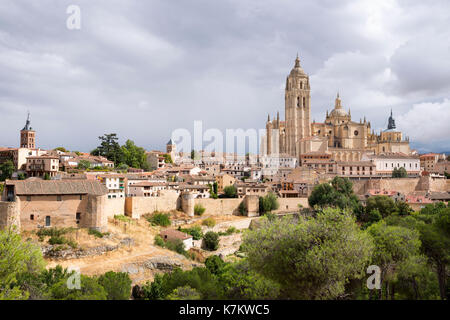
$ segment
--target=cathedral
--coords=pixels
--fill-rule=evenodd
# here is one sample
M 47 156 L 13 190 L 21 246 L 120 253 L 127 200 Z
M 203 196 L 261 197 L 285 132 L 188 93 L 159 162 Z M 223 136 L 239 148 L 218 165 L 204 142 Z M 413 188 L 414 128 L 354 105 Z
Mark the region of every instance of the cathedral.
M 360 161 L 364 153 L 373 153 L 378 154 L 382 153 L 399 152 L 410 154 L 409 139 L 403 139 L 401 132 L 396 130 L 395 121 L 392 115 L 392 110 L 388 122 L 388 128 L 378 134 L 371 128 L 371 123 L 365 119 L 358 122 L 352 121 L 350 110 L 345 110 L 338 93 L 336 97 L 334 107 L 331 112 L 327 111 L 324 122 L 311 121 L 311 102 L 309 77 L 300 66 L 300 61 L 297 55 L 294 67 L 286 79 L 285 96 L 285 121 L 280 120 L 279 112 L 272 121 L 269 114 L 266 124 L 266 135 L 262 142 L 261 154 L 266 155 L 286 155 L 295 157 L 299 159 L 301 155 L 312 153 L 317 154 L 331 154 L 333 159 L 337 161 Z

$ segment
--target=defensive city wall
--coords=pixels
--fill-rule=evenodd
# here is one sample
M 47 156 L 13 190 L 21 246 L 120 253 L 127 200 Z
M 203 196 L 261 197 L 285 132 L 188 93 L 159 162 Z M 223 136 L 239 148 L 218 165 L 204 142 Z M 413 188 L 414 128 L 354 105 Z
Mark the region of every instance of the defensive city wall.
M 419 178 L 397 178 L 358 180 L 352 180 L 354 193 L 361 195 L 366 194 L 369 190 L 374 189 L 396 191 L 404 194 L 408 194 L 417 191 L 445 192 L 450 190 L 450 179 L 435 179 L 428 176 L 424 176 Z

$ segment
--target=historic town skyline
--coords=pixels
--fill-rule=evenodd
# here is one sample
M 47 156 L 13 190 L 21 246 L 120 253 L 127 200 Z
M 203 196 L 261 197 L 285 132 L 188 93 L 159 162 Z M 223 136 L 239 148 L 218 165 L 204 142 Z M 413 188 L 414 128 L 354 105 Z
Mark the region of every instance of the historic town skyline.
M 66 29 L 68 1 L 60 1 L 53 6 L 38 6 L 22 1 L 5 1 L 0 14 L 2 36 L 0 41 L 2 70 L 0 110 L 3 119 L 0 145 L 13 147 L 17 145 L 16 131 L 22 126 L 28 110 L 39 133 L 39 147 L 48 148 L 63 145 L 72 150 L 90 151 L 97 144 L 96 137 L 106 132 L 117 132 L 121 139 L 129 138 L 148 149 L 162 149 L 172 131 L 177 128 L 192 129 L 194 120 L 203 120 L 205 128 L 249 128 L 262 129 L 268 113 L 280 110 L 283 118 L 283 90 L 286 73 L 298 51 L 311 79 L 311 119 L 322 121 L 326 111 L 333 109 L 335 94 L 339 91 L 344 105 L 351 110 L 355 121 L 367 116 L 376 132 L 385 128 L 391 107 L 399 129 L 411 138 L 411 147 L 423 152 L 430 151 L 442 152 L 449 149 L 449 76 L 448 49 L 444 44 L 449 42 L 450 34 L 445 25 L 449 10 L 447 2 L 434 2 L 432 6 L 411 2 L 385 1 L 360 5 L 349 3 L 334 8 L 332 3 L 322 4 L 251 2 L 243 4 L 231 1 L 212 6 L 206 2 L 172 5 L 157 1 L 145 5 L 135 1 L 107 3 L 79 1 L 82 19 L 80 31 Z M 422 20 L 431 14 L 436 17 L 423 28 Z M 175 14 L 185 10 L 189 15 Z

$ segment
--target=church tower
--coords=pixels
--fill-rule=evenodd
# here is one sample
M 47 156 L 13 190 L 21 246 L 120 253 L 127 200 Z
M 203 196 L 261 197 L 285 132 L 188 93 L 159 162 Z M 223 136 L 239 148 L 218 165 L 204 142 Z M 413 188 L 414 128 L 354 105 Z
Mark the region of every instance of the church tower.
M 36 140 L 35 131 L 31 128 L 30 123 L 30 113 L 28 113 L 27 121 L 26 122 L 25 126 L 20 132 L 20 148 L 36 149 L 35 148 L 35 138 Z
M 286 152 L 292 156 L 299 157 L 299 140 L 311 136 L 310 105 L 311 107 L 310 90 L 309 77 L 300 66 L 300 60 L 297 54 L 294 66 L 286 80 L 285 97 L 286 136 Z

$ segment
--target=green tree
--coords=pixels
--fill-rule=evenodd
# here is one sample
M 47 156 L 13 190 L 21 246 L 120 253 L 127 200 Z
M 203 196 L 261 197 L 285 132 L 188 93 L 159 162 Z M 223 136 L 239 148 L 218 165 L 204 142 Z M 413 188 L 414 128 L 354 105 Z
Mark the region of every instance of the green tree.
M 394 200 L 390 197 L 382 195 L 376 195 L 378 196 L 373 196 L 368 198 L 366 204 L 366 210 L 367 212 L 371 212 L 373 210 L 377 210 L 381 215 L 384 218 L 392 214 L 397 209 Z
M 171 155 L 166 153 L 166 154 L 163 155 L 164 159 L 164 162 L 167 163 L 172 164 L 173 162 Z
M 406 178 L 407 176 L 407 172 L 405 168 L 401 167 L 399 168 L 394 168 L 394 170 L 392 172 L 392 178 Z
M 345 295 L 345 286 L 348 280 L 361 278 L 372 254 L 373 246 L 371 238 L 358 227 L 353 216 L 347 212 L 329 208 L 318 212 L 316 218 L 308 218 L 300 216 L 298 222 L 289 216 L 271 221 L 263 217 L 260 228 L 249 231 L 245 234 L 242 248 L 247 253 L 250 268 L 263 276 L 276 282 L 280 285 L 282 298 L 297 299 L 335 299 Z
M 29 241 L 23 241 L 17 232 L 15 227 L 11 227 L 0 231 L 0 300 L 9 300 L 28 299 L 29 293 L 25 290 L 23 290 L 18 282 L 18 277 L 25 272 L 34 275 L 40 274 L 44 267 L 44 262 L 40 248 L 34 245 Z
M 214 251 L 218 249 L 219 245 L 219 235 L 216 233 L 212 231 L 208 231 L 204 236 L 203 239 L 205 247 L 207 250 Z
M 99 137 L 100 142 L 101 141 L 100 145 L 94 150 L 90 153 L 93 155 L 106 157 L 108 160 L 113 161 L 115 165 L 121 164 L 122 156 L 121 149 L 118 140 L 117 134 L 112 133 L 110 134 L 105 134 Z
M 50 288 L 50 292 L 52 299 L 59 300 L 107 300 L 107 293 L 103 287 L 103 286 L 98 283 L 97 279 L 89 277 L 84 275 L 80 275 L 80 289 L 75 288 L 71 289 L 68 287 L 66 279 L 60 281 Z
M 391 282 L 395 275 L 395 270 L 401 264 L 415 256 L 419 255 L 421 243 L 419 239 L 419 232 L 404 227 L 387 225 L 385 221 L 380 221 L 370 226 L 366 231 L 370 234 L 374 241 L 375 249 L 372 259 L 372 263 L 380 267 L 381 271 L 381 285 L 384 286 L 385 298 L 388 299 L 390 292 L 392 296 L 392 289 Z M 383 298 L 381 289 L 379 293 L 379 299 Z
M 317 206 L 321 208 L 331 207 L 335 207 L 343 209 L 350 209 L 354 211 L 360 206 L 359 201 L 356 195 L 354 194 L 351 181 L 347 178 L 336 177 L 330 183 L 326 183 L 315 186 L 308 199 L 309 205 L 312 207 Z
M 228 186 L 224 187 L 224 197 L 227 198 L 236 198 L 237 196 L 237 190 L 236 186 L 232 185 L 230 186 Z
M 136 168 L 144 168 L 147 164 L 147 160 L 145 152 L 145 149 L 140 147 L 136 146 L 132 140 L 127 140 L 125 144 L 121 148 L 121 158 L 123 162 L 124 163 L 131 167 Z
M 107 300 L 127 300 L 130 298 L 131 288 L 131 284 L 132 282 L 128 274 L 123 272 L 117 272 L 109 271 L 99 277 L 98 281 L 100 285 L 104 288 L 107 294 Z
M 225 265 L 225 263 L 220 257 L 216 255 L 212 255 L 205 260 L 205 265 L 206 267 L 212 274 L 219 275 L 221 274 Z
M 7 160 L 2 164 L 0 164 L 0 181 L 5 181 L 6 179 L 10 179 L 15 169 L 14 164 L 11 160 Z
M 279 203 L 275 194 L 271 192 L 269 192 L 266 196 L 262 197 L 259 198 L 259 209 L 260 213 L 268 213 L 279 208 Z
M 80 160 L 77 166 L 78 169 L 85 170 L 89 169 L 91 167 L 91 163 L 87 160 Z
M 70 152 L 68 150 L 63 147 L 58 147 L 52 150 L 56 151 L 60 151 L 65 153 Z
M 50 175 L 46 172 L 44 175 L 43 179 L 46 180 L 51 180 Z
M 274 281 L 266 278 L 252 270 L 250 268 L 248 261 L 244 260 L 239 262 L 231 264 L 226 264 L 223 268 L 219 278 L 224 290 L 225 298 L 235 300 L 273 300 L 278 298 L 280 293 L 280 285 Z

